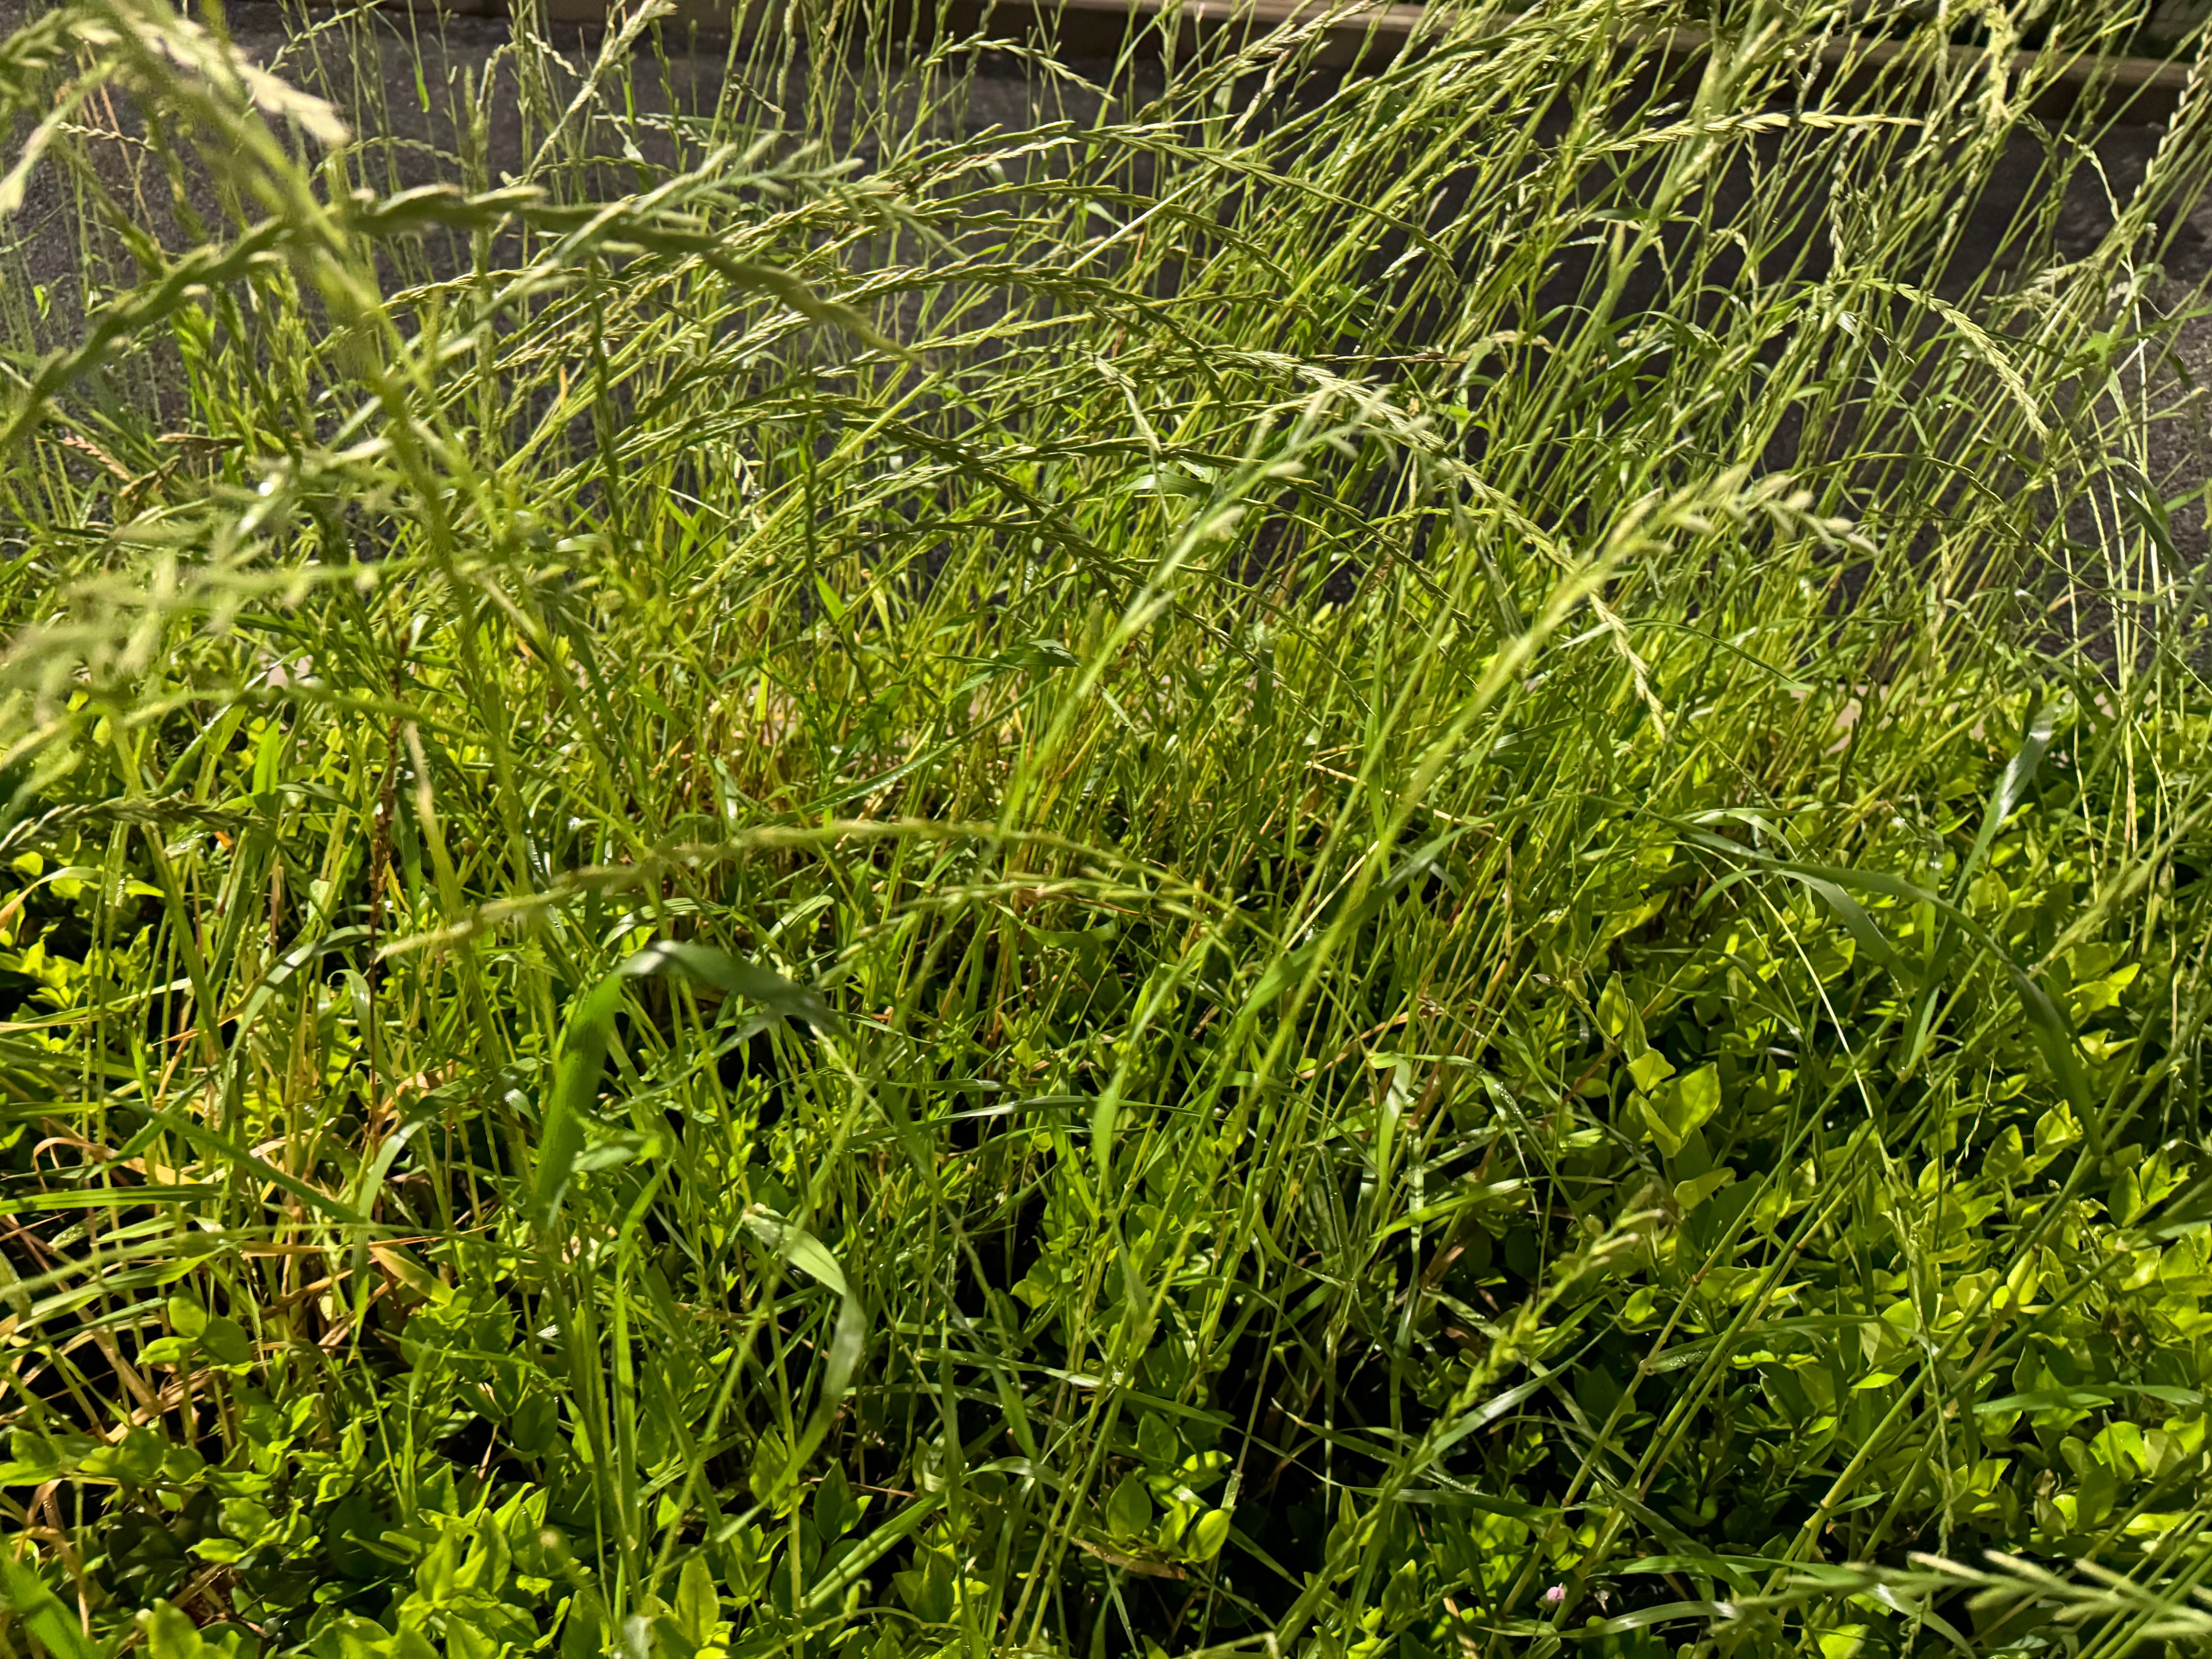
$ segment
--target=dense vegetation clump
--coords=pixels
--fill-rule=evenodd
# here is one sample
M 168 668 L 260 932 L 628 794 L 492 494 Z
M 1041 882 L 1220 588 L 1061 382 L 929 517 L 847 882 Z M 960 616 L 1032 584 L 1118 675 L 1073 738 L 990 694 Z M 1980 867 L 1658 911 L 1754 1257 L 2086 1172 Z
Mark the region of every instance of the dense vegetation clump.
M 154 0 L 69 0 L 0 46 L 11 149 L 0 397 L 0 1330 L 6 1340 L 0 1647 L 13 1655 L 431 1659 L 979 1655 L 2160 1655 L 2212 1641 L 2212 1164 L 2203 1147 L 2212 811 L 2199 467 L 2177 477 L 2200 407 L 2173 354 L 2196 294 L 2177 232 L 2212 165 L 2212 82 L 2192 71 L 2162 128 L 2129 155 L 2126 93 L 2080 71 L 2136 22 L 2113 8 L 1600 5 L 1435 7 L 1407 49 L 1340 74 L 1341 29 L 1131 39 L 1103 64 L 856 8 L 794 4 L 702 82 L 651 3 L 580 58 L 528 22 L 475 58 L 378 13 L 292 18 L 281 54 Z M 1029 67 L 1028 131 L 975 112 L 987 47 Z

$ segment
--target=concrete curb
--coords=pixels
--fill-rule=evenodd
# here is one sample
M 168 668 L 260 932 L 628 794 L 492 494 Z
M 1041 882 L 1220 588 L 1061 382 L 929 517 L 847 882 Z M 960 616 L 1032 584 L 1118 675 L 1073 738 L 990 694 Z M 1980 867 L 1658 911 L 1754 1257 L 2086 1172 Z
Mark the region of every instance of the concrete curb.
M 1259 36 L 1278 29 L 1304 28 L 1319 36 L 1322 61 L 1335 67 L 1379 66 L 1418 46 L 1432 28 L 1435 7 L 1382 0 L 952 0 L 939 13 L 951 27 L 969 30 L 988 20 L 996 33 L 1045 37 L 1080 57 L 1110 53 L 1146 34 L 1153 52 L 1172 38 L 1178 48 Z M 2015 80 L 2039 70 L 2049 78 L 2033 102 L 2037 115 L 2063 114 L 2087 100 L 2112 103 L 2112 113 L 2133 123 L 2170 119 L 2195 72 L 2193 63 L 2173 58 L 2076 55 L 2051 71 L 2045 52 L 2023 50 L 2008 55 L 2004 72 Z M 1934 54 L 1925 42 L 1844 38 L 1819 48 L 1821 65 L 1846 77 L 1846 88 Z M 757 33 L 772 24 L 784 9 L 781 0 L 676 0 L 674 20 L 712 35 Z M 604 27 L 623 6 L 607 0 L 540 0 L 547 21 L 563 27 Z M 1710 31 L 1686 27 L 1668 32 L 1659 40 L 1661 57 L 1687 64 L 1702 58 L 1712 43 Z M 509 16 L 513 0 L 408 0 L 418 9 L 483 18 Z M 1942 50 L 1954 69 L 1971 71 L 1987 64 L 1984 48 L 1957 45 Z M 911 1 L 917 33 L 927 32 L 928 0 Z M 1528 13 L 1501 17 L 1496 31 L 1503 33 Z

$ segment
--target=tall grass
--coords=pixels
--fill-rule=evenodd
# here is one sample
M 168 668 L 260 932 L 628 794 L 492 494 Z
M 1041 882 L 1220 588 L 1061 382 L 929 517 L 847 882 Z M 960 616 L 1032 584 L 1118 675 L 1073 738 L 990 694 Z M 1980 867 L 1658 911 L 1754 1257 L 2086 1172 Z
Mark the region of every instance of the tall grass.
M 1405 54 L 1340 78 L 1317 26 L 1074 66 L 1017 40 L 1047 119 L 1021 132 L 968 117 L 987 35 L 802 0 L 702 81 L 647 6 L 582 58 L 530 20 L 475 68 L 384 13 L 298 18 L 277 77 L 160 0 L 82 0 L 37 15 L 0 52 L 16 140 L 10 235 L 74 239 L 82 293 L 13 283 L 0 456 L 4 618 L 6 1211 L 9 1651 L 428 1656 L 1087 1654 L 2151 1654 L 2212 1638 L 2203 1075 L 2211 829 L 2198 494 L 2153 470 L 2160 424 L 2196 416 L 2169 346 L 2197 295 L 2159 263 L 2212 157 L 2201 76 L 2130 187 L 2106 165 L 2118 95 L 2035 118 L 2042 84 L 2133 25 L 2094 5 L 1880 16 L 1820 3 L 1725 11 L 1705 55 L 1665 58 L 1666 5 L 1437 6 Z M 454 70 L 410 112 L 380 107 L 394 51 Z M 1917 44 L 1851 74 L 1818 67 L 1853 22 Z M 2061 240 L 2066 202 L 2106 203 L 2102 234 Z M 1985 56 L 1933 50 L 1972 22 Z M 2041 66 L 2005 67 L 2031 21 Z

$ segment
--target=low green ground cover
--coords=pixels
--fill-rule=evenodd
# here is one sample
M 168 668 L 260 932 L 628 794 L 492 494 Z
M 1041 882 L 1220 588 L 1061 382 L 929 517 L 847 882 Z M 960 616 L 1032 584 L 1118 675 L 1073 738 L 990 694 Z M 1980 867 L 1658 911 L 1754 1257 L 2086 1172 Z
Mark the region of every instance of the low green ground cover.
M 1029 132 L 963 125 L 972 42 L 897 55 L 888 17 L 797 11 L 704 103 L 677 99 L 649 11 L 583 61 L 528 36 L 422 100 L 448 113 L 443 189 L 409 191 L 343 63 L 391 21 L 319 17 L 271 77 L 152 0 L 87 0 L 36 15 L 0 52 L 17 137 L 9 235 L 80 238 L 90 317 L 13 283 L 1 424 L 0 1061 L 9 1652 L 366 1656 L 1111 1654 L 2196 1652 L 2212 1637 L 2204 1065 L 2212 708 L 2198 671 L 2205 595 L 2157 434 L 2195 408 L 2165 353 L 2192 298 L 2157 262 L 2212 157 L 2197 85 L 2098 239 L 2061 245 L 2060 197 L 2102 191 L 2096 106 L 2034 118 L 2039 80 L 2130 24 L 2097 8 L 1965 13 L 1988 52 L 1900 54 L 1848 85 L 1812 70 L 1842 10 L 1768 6 L 1726 18 L 1711 54 L 1657 75 L 1662 6 L 1437 13 L 1420 51 L 1339 82 L 1297 35 L 1120 75 Z M 2023 154 L 2044 170 L 1989 258 L 1965 208 Z M 2053 54 L 2008 70 L 2007 44 L 2033 21 Z

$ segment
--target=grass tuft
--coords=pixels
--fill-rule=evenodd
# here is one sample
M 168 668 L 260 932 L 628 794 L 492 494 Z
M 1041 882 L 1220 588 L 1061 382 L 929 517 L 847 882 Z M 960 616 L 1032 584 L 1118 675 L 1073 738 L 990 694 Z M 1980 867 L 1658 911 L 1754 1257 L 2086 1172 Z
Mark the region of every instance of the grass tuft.
M 2212 165 L 2205 66 L 2132 173 L 2121 94 L 2045 108 L 2063 70 L 2133 39 L 2126 9 L 1659 4 L 1432 5 L 1408 50 L 1343 74 L 1318 26 L 1199 40 L 1133 23 L 1118 57 L 801 0 L 707 70 L 662 5 L 633 7 L 580 55 L 526 7 L 495 46 L 389 10 L 289 16 L 277 46 L 158 0 L 66 0 L 0 46 L 0 104 L 15 129 L 0 233 L 0 1181 L 6 1652 L 422 1659 L 1171 1654 L 2178 1655 L 2211 1641 L 2212 1171 L 2203 1115 L 2212 830 L 2200 470 L 2169 467 L 2201 411 L 2178 348 L 2199 305 L 2174 236 Z M 1028 125 L 994 114 L 1018 64 Z

